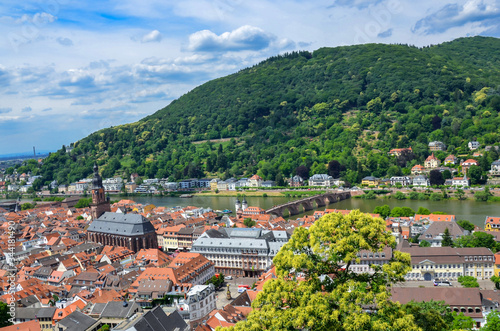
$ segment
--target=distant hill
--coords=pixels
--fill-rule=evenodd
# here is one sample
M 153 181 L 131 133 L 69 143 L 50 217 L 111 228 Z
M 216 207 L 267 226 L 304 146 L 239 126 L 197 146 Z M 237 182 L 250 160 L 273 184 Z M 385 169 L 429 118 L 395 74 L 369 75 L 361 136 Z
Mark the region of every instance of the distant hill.
M 135 173 L 148 177 L 170 177 L 174 179 L 211 176 L 248 176 L 258 172 L 263 178 L 280 181 L 298 172 L 309 174 L 328 172 L 352 182 L 358 182 L 366 175 L 382 176 L 408 172 L 412 165 L 423 160 L 429 155 L 428 142 L 436 140 L 443 141 L 448 147 L 447 153 L 436 153 L 440 159 L 449 153 L 468 153 L 467 142 L 475 138 L 483 145 L 499 144 L 500 110 L 500 39 L 474 36 L 423 48 L 404 45 L 371 44 L 319 49 L 313 52 L 295 52 L 270 58 L 257 65 L 201 85 L 155 113 L 137 122 L 100 130 L 77 142 L 70 154 L 63 150 L 51 154 L 45 161 L 41 172 L 46 183 L 56 179 L 61 183 L 67 183 L 91 175 L 93 162 L 97 160 L 105 177 Z M 411 146 L 415 155 L 405 160 L 399 160 L 386 154 L 392 148 Z M 484 166 L 499 156 L 494 153 L 485 154 Z

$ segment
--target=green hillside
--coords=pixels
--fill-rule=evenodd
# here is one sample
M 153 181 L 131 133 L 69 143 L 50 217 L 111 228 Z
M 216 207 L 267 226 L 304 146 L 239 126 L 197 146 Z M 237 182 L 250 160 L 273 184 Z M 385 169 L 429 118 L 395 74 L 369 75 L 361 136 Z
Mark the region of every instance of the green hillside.
M 331 173 L 354 183 L 367 175 L 382 176 L 408 172 L 412 165 L 423 161 L 429 153 L 427 143 L 436 140 L 443 141 L 448 147 L 447 153 L 441 152 L 436 155 L 442 159 L 449 153 L 468 154 L 467 141 L 476 138 L 483 146 L 499 144 L 500 112 L 500 39 L 475 37 L 423 48 L 400 45 L 371 44 L 319 49 L 314 52 L 299 52 L 273 57 L 259 64 L 234 74 L 205 83 L 153 114 L 137 122 L 101 130 L 77 142 L 70 154 L 62 150 L 48 156 L 41 170 L 45 184 L 55 179 L 60 183 L 67 183 L 89 176 L 95 159 L 101 166 L 104 177 L 137 173 L 142 176 L 175 179 L 212 176 L 247 176 L 258 172 L 265 179 L 281 180 L 305 169 L 310 174 L 327 172 L 329 161 L 338 160 L 330 168 Z M 386 154 L 391 148 L 410 146 L 414 149 L 414 159 L 399 160 Z M 499 156 L 494 152 L 485 154 L 482 166 L 486 167 Z

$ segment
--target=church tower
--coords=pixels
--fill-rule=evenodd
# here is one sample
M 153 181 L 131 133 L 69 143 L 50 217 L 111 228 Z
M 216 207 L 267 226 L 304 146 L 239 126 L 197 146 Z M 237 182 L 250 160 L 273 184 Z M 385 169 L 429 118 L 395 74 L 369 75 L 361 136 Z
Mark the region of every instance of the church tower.
M 105 193 L 104 188 L 102 184 L 102 179 L 98 171 L 98 167 L 95 163 L 94 168 L 94 176 L 92 182 L 92 198 L 91 211 L 92 219 L 94 220 L 100 217 L 103 213 L 111 211 L 110 206 L 109 200 L 105 198 Z

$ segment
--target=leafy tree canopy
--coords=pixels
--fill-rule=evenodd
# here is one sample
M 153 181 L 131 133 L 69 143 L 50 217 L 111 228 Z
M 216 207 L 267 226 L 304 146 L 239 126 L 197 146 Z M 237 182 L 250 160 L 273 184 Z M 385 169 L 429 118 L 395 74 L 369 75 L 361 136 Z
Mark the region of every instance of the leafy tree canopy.
M 278 278 L 266 282 L 263 289 L 252 304 L 253 310 L 246 321 L 238 323 L 228 330 L 295 330 L 299 329 L 324 330 L 419 330 L 412 314 L 407 314 L 401 305 L 390 301 L 389 284 L 403 280 L 405 275 L 410 269 L 410 256 L 396 250 L 391 261 L 384 265 L 373 265 L 374 274 L 357 274 L 348 270 L 351 263 L 360 261 L 359 253 L 363 250 L 379 252 L 387 245 L 395 247 L 395 238 L 385 231 L 385 222 L 380 218 L 373 218 L 356 210 L 345 216 L 335 213 L 324 216 L 308 229 L 297 228 L 289 242 L 285 244 L 273 261 L 275 265 Z M 377 314 L 372 314 L 365 310 L 366 306 L 377 307 Z

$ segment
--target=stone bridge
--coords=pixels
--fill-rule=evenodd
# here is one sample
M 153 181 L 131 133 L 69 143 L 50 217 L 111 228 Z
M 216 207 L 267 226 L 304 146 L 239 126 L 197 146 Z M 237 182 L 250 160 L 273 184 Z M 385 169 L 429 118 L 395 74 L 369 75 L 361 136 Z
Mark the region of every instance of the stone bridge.
M 351 192 L 347 191 L 327 191 L 326 193 L 305 198 L 293 201 L 273 207 L 265 211 L 266 214 L 273 214 L 277 216 L 283 216 L 284 211 L 288 210 L 290 216 L 298 214 L 302 212 L 301 207 L 302 205 L 303 211 L 308 211 L 317 208 L 325 206 L 338 201 L 346 199 L 351 197 Z

